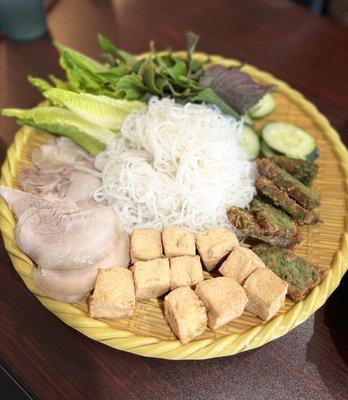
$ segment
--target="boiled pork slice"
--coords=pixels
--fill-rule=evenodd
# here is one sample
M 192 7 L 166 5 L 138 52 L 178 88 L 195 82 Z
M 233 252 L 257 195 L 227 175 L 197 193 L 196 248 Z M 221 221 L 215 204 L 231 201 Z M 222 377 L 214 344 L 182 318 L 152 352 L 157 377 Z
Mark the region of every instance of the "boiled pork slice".
M 23 168 L 20 173 L 18 179 L 23 191 L 42 197 L 50 196 L 51 198 L 71 200 L 76 202 L 80 206 L 93 205 L 97 204 L 93 198 L 93 194 L 101 186 L 101 181 L 99 177 L 83 172 L 76 171 L 70 167 L 65 167 L 59 170 L 58 165 L 46 164 L 46 169 L 39 169 L 34 166 Z
M 56 300 L 71 303 L 77 302 L 85 298 L 94 287 L 99 269 L 122 267 L 127 267 L 130 261 L 129 254 L 129 237 L 125 231 L 114 245 L 109 255 L 104 259 L 95 264 L 87 267 L 70 270 L 56 270 L 37 268 L 33 268 L 33 279 L 37 287 L 47 296 Z
M 74 201 L 77 205 L 81 207 L 92 206 L 98 204 L 93 197 L 94 192 L 101 186 L 101 180 L 96 176 L 76 171 L 72 171 L 69 177 L 69 184 L 64 195 L 63 199 Z
M 39 147 L 32 150 L 31 157 L 35 165 L 43 165 L 46 163 L 51 163 L 60 165 L 64 164 L 74 166 L 78 165 L 87 168 L 94 169 L 94 162 L 92 157 L 90 156 L 70 139 L 66 137 L 60 137 L 48 141 Z
M 37 167 L 33 166 L 29 166 L 21 169 L 18 177 L 18 181 L 23 191 L 39 196 L 44 196 L 49 194 L 53 195 L 57 198 L 64 198 L 65 194 L 70 182 L 69 180 L 69 176 L 71 168 L 67 170 L 63 168 L 60 170 L 51 171 L 53 170 L 46 170 L 40 171 Z
M 66 209 L 62 208 L 52 209 L 39 209 L 31 207 L 21 214 L 15 229 L 15 236 L 18 246 L 38 265 L 42 268 L 63 270 L 87 267 L 104 259 L 111 251 L 115 244 L 124 233 L 124 227 L 115 210 L 111 207 L 100 205 L 92 208 L 82 209 Z M 124 245 L 124 251 L 129 251 L 128 246 Z
M 31 155 L 34 165 L 28 166 L 21 169 L 18 178 L 18 182 L 21 188 L 26 192 L 42 197 L 50 196 L 59 199 L 66 199 L 74 201 L 81 207 L 99 204 L 93 198 L 94 193 L 101 185 L 100 172 L 95 169 L 94 164 L 94 159 L 72 141 L 69 138 L 61 137 L 49 141 L 37 148 L 33 149 Z
M 27 209 L 28 209 L 33 207 L 37 209 L 56 208 L 74 209 L 78 208 L 75 202 L 68 200 L 63 200 L 49 197 L 43 198 L 23 191 L 10 188 L 9 187 L 1 186 L 0 189 L 0 196 L 9 204 L 18 219 Z
M 129 252 L 129 236 L 113 208 L 101 205 L 80 209 L 74 201 L 45 198 L 2 186 L 0 190 L 0 194 L 11 207 L 18 219 L 15 234 L 16 240 L 20 248 L 34 260 L 40 267 L 33 269 L 33 278 L 36 284 L 45 295 L 54 299 L 73 303 L 83 299 L 94 287 L 98 269 L 121 267 L 128 267 L 130 261 Z

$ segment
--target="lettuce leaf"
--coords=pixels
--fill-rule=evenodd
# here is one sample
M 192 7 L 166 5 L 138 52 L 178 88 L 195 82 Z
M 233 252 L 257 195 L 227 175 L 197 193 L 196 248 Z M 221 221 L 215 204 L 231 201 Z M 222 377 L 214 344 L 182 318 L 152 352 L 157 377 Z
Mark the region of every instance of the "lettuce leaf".
M 59 62 L 61 67 L 65 70 L 69 83 L 75 91 L 79 91 L 97 94 L 104 94 L 105 92 L 104 88 L 105 80 L 98 74 L 102 72 L 107 71 L 107 67 L 96 61 L 86 56 L 79 52 L 56 43 L 56 46 L 60 53 L 60 57 Z
M 49 90 L 54 87 L 48 82 L 43 79 L 35 77 L 29 76 L 27 78 L 30 84 L 36 88 L 43 93 L 48 90 Z
M 72 90 L 72 88 L 70 84 L 69 83 L 58 78 L 55 75 L 51 74 L 50 73 L 49 78 L 56 88 L 64 89 L 68 90 Z
M 85 93 L 78 93 L 56 88 L 50 90 L 45 92 L 44 96 L 50 100 L 54 105 L 66 107 L 76 115 L 100 127 L 107 128 L 113 130 L 119 130 L 124 120 L 129 113 L 135 109 L 143 108 L 145 104 L 138 101 L 117 100 L 112 98 L 100 95 L 99 96 Z
M 69 137 L 87 151 L 94 156 L 105 148 L 105 145 L 114 137 L 115 133 L 108 129 L 97 126 L 89 122 L 84 120 L 69 110 L 56 107 L 39 107 L 27 110 L 19 109 L 4 109 L 2 112 L 3 116 L 16 117 L 19 123 L 31 126 L 44 131 Z

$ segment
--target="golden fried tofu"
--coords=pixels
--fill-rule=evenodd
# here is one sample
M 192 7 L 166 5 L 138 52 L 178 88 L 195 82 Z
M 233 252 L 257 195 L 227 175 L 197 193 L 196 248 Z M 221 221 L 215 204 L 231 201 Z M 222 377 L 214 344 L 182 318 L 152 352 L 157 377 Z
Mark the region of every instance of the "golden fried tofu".
M 188 286 L 194 286 L 198 283 L 204 280 L 202 267 L 201 262 L 199 256 L 181 256 L 170 259 L 171 275 L 171 290 L 175 289 L 179 287 Z
M 137 261 L 146 261 L 163 257 L 163 252 L 161 234 L 160 230 L 150 229 L 137 229 L 132 233 L 131 238 L 131 251 L 130 249 L 132 263 L 135 263 Z
M 288 288 L 288 284 L 268 268 L 259 268 L 247 278 L 243 286 L 248 298 L 248 303 L 246 307 L 246 310 L 258 316 L 263 320 L 268 320 L 274 316 L 284 303 Z
M 194 235 L 185 229 L 171 226 L 163 228 L 162 239 L 164 251 L 165 256 L 169 258 L 181 256 L 195 256 L 196 252 L 195 240 Z
M 196 236 L 196 243 L 198 251 L 202 259 L 204 265 L 207 270 L 210 271 L 214 269 L 216 265 L 238 245 L 238 240 L 235 234 L 232 230 L 225 227 L 216 227 L 198 233 Z
M 239 285 L 233 278 L 227 277 L 217 277 L 200 282 L 196 287 L 195 292 L 203 302 L 207 310 L 208 316 L 208 326 L 214 330 L 239 317 L 243 312 L 245 307 L 248 302 L 248 299 L 242 286 Z
M 257 269 L 265 267 L 263 261 L 251 250 L 247 248 L 239 246 L 236 246 L 232 251 L 228 257 L 223 263 L 219 269 L 219 272 L 224 276 L 228 276 L 234 278 L 241 286 L 249 275 Z
M 159 297 L 165 294 L 170 288 L 170 271 L 169 260 L 165 258 L 146 261 L 137 261 L 132 267 L 134 278 L 136 299 L 149 299 Z
M 185 344 L 189 342 L 194 338 L 202 334 L 205 330 L 207 326 L 207 317 L 205 308 L 202 302 L 192 289 L 188 287 L 181 287 L 174 290 L 164 298 L 164 302 L 165 318 L 173 331 L 179 338 L 182 344 Z
M 99 270 L 94 291 L 89 303 L 89 310 L 91 318 L 111 318 L 130 317 L 133 315 L 135 307 L 135 292 L 132 272 L 125 268 L 113 268 L 109 269 L 103 269 Z

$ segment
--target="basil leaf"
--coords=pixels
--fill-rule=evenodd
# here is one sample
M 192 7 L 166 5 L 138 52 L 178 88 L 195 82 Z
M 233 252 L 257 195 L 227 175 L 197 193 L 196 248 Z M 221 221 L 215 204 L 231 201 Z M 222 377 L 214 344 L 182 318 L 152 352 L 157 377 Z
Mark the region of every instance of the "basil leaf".
M 188 69 L 186 64 L 184 61 L 180 60 L 175 63 L 174 66 L 167 68 L 166 71 L 168 74 L 173 80 L 178 81 L 180 77 L 186 76 L 188 71 Z
M 139 76 L 141 77 L 144 84 L 148 89 L 150 93 L 161 95 L 162 93 L 161 88 L 157 88 L 155 80 L 156 76 L 156 66 L 152 60 L 148 58 L 144 62 L 141 67 L 139 71 Z
M 98 33 L 98 37 L 99 43 L 101 47 L 105 52 L 117 57 L 128 65 L 132 67 L 136 63 L 136 59 L 129 53 L 123 50 L 117 48 L 109 39 L 104 36 Z
M 127 74 L 127 68 L 126 64 L 122 62 L 116 67 L 111 68 L 107 71 L 99 72 L 98 75 L 104 81 L 108 83 L 115 84 L 119 79 Z
M 144 59 L 139 59 L 141 60 L 136 60 L 135 64 L 132 67 L 132 72 L 136 73 L 137 75 L 139 71 L 143 63 L 144 63 Z
M 168 85 L 168 79 L 161 75 L 156 75 L 155 78 L 155 85 L 156 87 L 160 92 L 163 95 L 165 87 L 169 86 Z
M 140 76 L 136 74 L 132 73 L 133 74 L 126 75 L 119 79 L 116 85 L 117 89 L 116 95 L 127 100 L 140 100 L 147 92 L 146 88 L 143 84 Z
M 186 33 L 187 45 L 187 50 L 188 60 L 190 60 L 195 50 L 199 40 L 199 36 L 196 34 L 192 32 L 188 32 Z
M 188 71 L 187 76 L 190 77 L 192 69 L 193 69 L 193 62 L 192 57 L 194 53 L 199 40 L 199 36 L 196 34 L 192 32 L 188 32 L 186 33 L 187 43 L 187 55 Z

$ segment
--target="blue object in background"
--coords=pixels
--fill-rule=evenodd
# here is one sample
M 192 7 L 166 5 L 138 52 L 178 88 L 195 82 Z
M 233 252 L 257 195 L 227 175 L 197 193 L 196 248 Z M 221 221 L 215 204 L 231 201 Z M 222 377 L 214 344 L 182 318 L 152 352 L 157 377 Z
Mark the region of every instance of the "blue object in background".
M 45 10 L 43 0 L 0 0 L 0 25 L 8 38 L 19 41 L 28 41 L 33 40 L 43 35 L 47 30 Z
M 317 14 L 321 14 L 323 13 L 326 1 L 324 0 L 294 0 L 296 3 L 309 7 L 312 13 Z

